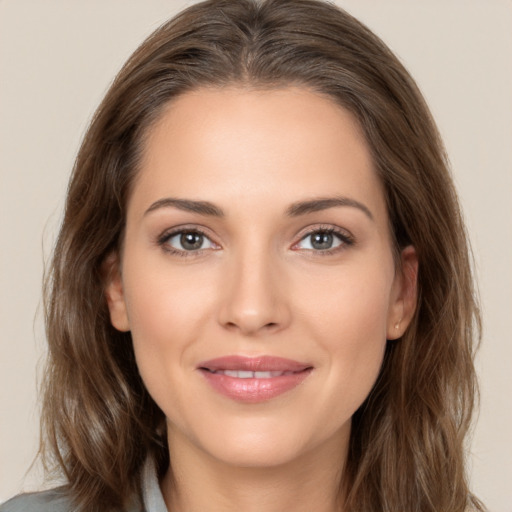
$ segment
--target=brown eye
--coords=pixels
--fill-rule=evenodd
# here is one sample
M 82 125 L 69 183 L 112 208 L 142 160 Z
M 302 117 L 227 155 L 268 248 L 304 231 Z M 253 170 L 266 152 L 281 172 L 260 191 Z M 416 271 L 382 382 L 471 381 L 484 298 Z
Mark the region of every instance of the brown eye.
M 214 245 L 211 240 L 202 233 L 198 231 L 183 231 L 179 232 L 176 232 L 168 236 L 164 241 L 165 245 L 170 246 L 174 251 L 183 252 L 190 252 L 214 248 Z
M 188 250 L 197 250 L 201 248 L 203 244 L 204 238 L 203 234 L 197 233 L 184 233 L 180 235 L 180 242 L 183 249 Z

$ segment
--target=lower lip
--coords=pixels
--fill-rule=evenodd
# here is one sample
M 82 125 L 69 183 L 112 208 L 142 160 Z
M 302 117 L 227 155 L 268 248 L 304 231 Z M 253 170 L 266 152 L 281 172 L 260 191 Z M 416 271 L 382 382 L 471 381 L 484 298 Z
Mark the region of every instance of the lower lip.
M 215 391 L 234 400 L 247 403 L 256 403 L 265 401 L 276 397 L 293 389 L 302 383 L 310 374 L 313 369 L 309 368 L 300 372 L 271 378 L 238 378 L 229 376 L 219 373 L 213 373 L 207 370 L 201 369 L 201 372 Z

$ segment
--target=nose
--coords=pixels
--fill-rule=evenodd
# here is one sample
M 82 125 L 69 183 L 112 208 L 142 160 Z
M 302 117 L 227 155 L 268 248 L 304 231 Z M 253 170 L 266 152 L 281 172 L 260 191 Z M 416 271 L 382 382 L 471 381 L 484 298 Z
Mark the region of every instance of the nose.
M 238 332 L 246 336 L 253 336 L 280 331 L 290 324 L 291 316 L 285 281 L 276 262 L 269 254 L 262 251 L 235 257 L 229 262 L 228 277 L 224 282 L 224 288 L 223 299 L 219 309 L 219 322 L 225 329 Z

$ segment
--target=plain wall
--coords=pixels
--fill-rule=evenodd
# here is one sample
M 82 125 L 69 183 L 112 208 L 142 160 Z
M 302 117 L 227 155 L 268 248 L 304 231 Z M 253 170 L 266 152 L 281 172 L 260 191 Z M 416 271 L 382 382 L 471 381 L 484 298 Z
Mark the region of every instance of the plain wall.
M 36 390 L 36 369 L 46 350 L 40 308 L 40 293 L 44 259 L 50 253 L 61 214 L 67 179 L 78 147 L 89 119 L 118 69 L 145 36 L 188 3 L 181 0 L 0 0 L 0 355 L 0 502 L 23 489 L 38 488 L 41 476 L 37 470 L 24 477 L 38 446 L 38 406 Z M 508 0 L 340 0 L 336 2 L 363 21 L 389 44 L 416 78 L 430 105 L 449 151 L 474 250 L 484 312 L 484 338 L 477 362 L 481 381 L 481 410 L 471 447 L 472 487 L 493 512 L 512 512 L 512 369 L 512 94 L 512 2 Z

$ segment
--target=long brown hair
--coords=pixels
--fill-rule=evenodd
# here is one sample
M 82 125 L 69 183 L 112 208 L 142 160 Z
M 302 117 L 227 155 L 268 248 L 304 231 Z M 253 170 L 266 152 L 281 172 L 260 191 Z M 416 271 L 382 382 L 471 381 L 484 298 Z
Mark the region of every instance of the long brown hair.
M 396 251 L 412 243 L 419 257 L 417 314 L 402 339 L 388 344 L 381 373 L 373 391 L 354 416 L 348 462 L 344 472 L 347 511 L 412 512 L 482 510 L 481 504 L 469 493 L 465 470 L 464 441 L 470 422 L 476 391 L 473 359 L 475 342 L 479 339 L 480 322 L 472 281 L 466 233 L 439 134 L 416 84 L 390 50 L 366 27 L 338 7 L 316 0 L 210 0 L 192 6 L 153 33 L 124 65 L 97 111 L 79 151 L 69 186 L 65 214 L 45 288 L 49 357 L 44 386 L 42 451 L 49 465 L 53 461 L 68 480 L 68 491 L 80 510 L 120 509 L 129 497 L 139 493 L 141 466 L 150 454 L 163 472 L 169 463 L 163 414 L 146 391 L 136 368 L 130 334 L 118 332 L 111 326 L 104 291 L 104 264 L 106 256 L 118 250 L 123 236 L 127 199 L 137 171 L 145 134 L 170 100 L 194 88 L 232 86 L 272 88 L 296 85 L 324 94 L 350 110 L 358 119 L 366 135 L 385 192 Z

